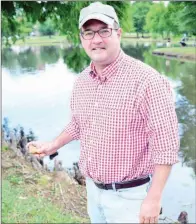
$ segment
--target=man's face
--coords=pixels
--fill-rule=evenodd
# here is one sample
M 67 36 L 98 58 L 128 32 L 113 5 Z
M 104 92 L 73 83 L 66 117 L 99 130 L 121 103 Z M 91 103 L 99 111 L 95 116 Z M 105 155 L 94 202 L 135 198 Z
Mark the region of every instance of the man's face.
M 83 47 L 87 54 L 91 59 L 93 61 L 98 64 L 104 65 L 105 64 L 110 64 L 117 56 L 119 52 L 120 48 L 121 29 L 117 29 L 119 30 L 112 30 L 112 32 L 111 36 L 105 38 L 101 37 L 100 37 L 98 33 L 95 33 L 95 36 L 92 38 L 94 39 L 86 40 L 80 35 L 81 42 Z M 98 20 L 88 20 L 90 21 L 86 22 L 82 28 L 82 32 L 85 31 L 89 30 L 93 31 L 97 31 L 104 28 L 113 28 L 102 22 Z

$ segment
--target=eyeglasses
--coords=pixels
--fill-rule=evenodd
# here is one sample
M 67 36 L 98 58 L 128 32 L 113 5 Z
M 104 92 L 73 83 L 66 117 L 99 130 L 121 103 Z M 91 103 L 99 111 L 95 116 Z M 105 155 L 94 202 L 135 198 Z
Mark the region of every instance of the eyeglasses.
M 94 38 L 96 32 L 97 33 L 98 33 L 100 37 L 105 38 L 110 37 L 112 33 L 112 30 L 119 30 L 117 29 L 108 28 L 104 28 L 102 29 L 101 29 L 97 31 L 87 30 L 80 33 L 83 38 L 83 39 L 88 40 L 90 40 Z

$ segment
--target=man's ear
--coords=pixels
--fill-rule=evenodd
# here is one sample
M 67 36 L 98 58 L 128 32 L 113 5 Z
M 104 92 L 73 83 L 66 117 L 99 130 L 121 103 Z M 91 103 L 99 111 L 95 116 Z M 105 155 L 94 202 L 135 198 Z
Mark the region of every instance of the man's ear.
M 121 39 L 122 33 L 122 29 L 120 27 L 117 32 L 118 38 Z

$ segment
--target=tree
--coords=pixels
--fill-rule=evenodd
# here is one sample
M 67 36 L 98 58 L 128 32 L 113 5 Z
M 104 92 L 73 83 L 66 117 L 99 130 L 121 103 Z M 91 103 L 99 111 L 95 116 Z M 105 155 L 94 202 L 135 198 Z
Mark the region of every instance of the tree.
M 6 45 L 10 45 L 9 44 L 11 40 L 13 44 L 17 39 L 16 35 L 19 35 L 20 30 L 19 29 L 20 24 L 19 23 L 16 19 L 15 16 L 16 14 L 13 2 L 6 1 L 8 2 L 2 2 L 2 34 L 1 34 L 3 38 L 2 37 L 3 43 L 4 41 Z M 3 10 L 3 8 L 6 8 L 6 10 Z
M 118 2 L 112 1 L 105 1 L 105 4 L 109 4 L 109 5 L 113 6 L 117 14 L 120 21 L 120 25 L 124 32 L 129 32 L 133 29 L 132 12 L 131 4 L 130 3 L 125 1 L 124 2 L 116 1 Z
M 53 21 L 49 18 L 43 23 L 41 23 L 39 24 L 39 28 L 38 28 L 40 33 L 45 36 L 46 35 L 48 35 L 50 37 L 55 34 L 55 33 L 57 30 L 55 27 L 55 25 Z
M 146 22 L 146 16 L 149 10 L 152 3 L 150 2 L 135 2 L 135 4 L 134 2 L 132 6 L 133 8 L 133 14 L 132 16 L 134 28 L 137 34 L 137 37 L 139 37 L 139 33 L 141 33 L 143 38 L 144 29 Z
M 145 29 L 153 33 L 159 33 L 164 39 L 164 31 L 166 30 L 165 19 L 164 21 L 166 10 L 166 8 L 162 2 L 161 3 L 157 3 L 152 5 L 148 13 L 147 12 L 146 21 L 146 25 Z
M 181 6 L 180 2 L 171 2 L 167 5 L 169 6 L 165 8 L 165 13 L 163 17 L 161 18 L 164 20 L 165 26 L 165 31 L 167 34 L 167 38 L 169 38 L 171 33 L 175 35 L 179 34 L 180 33 L 179 24 L 180 26 L 179 14 L 181 11 Z
M 79 42 L 78 27 L 78 21 L 80 10 L 91 3 L 90 1 L 84 1 L 86 2 L 80 1 L 76 2 L 72 1 L 64 1 L 66 2 L 59 1 L 55 2 L 45 1 L 37 2 L 29 1 L 31 2 L 25 1 L 2 1 L 2 18 L 3 16 L 2 25 L 2 33 L 7 43 L 9 42 L 8 37 L 14 37 L 16 34 L 20 36 L 20 23 L 17 22 L 17 17 L 19 12 L 28 19 L 27 20 L 34 24 L 38 21 L 38 22 L 43 23 L 49 18 L 54 22 L 56 29 L 60 31 L 61 34 L 65 34 L 70 42 L 78 46 Z M 131 20 L 126 20 L 131 16 L 129 15 L 130 3 L 128 2 L 115 2 L 111 1 L 106 3 L 112 5 L 115 9 L 118 15 L 120 22 L 122 25 L 125 32 L 130 31 L 131 25 Z M 13 42 L 16 41 L 16 37 L 13 38 Z
M 184 27 L 185 30 L 186 28 L 186 31 L 191 33 L 196 36 L 196 21 L 195 23 L 196 15 L 196 2 L 194 1 L 187 1 L 189 2 L 184 2 L 180 4 L 183 6 L 183 9 L 180 17 L 180 19 Z

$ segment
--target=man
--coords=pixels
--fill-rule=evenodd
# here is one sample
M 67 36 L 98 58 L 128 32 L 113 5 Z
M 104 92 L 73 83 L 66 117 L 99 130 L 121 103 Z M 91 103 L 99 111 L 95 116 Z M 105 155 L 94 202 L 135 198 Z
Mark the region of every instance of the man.
M 52 154 L 70 141 L 80 139 L 81 143 L 81 152 L 79 164 L 81 172 L 86 178 L 88 212 L 92 223 L 157 223 L 161 206 L 161 196 L 172 166 L 178 161 L 177 154 L 179 146 L 177 120 L 171 90 L 168 82 L 157 71 L 137 60 L 126 55 L 120 48 L 121 32 L 118 18 L 112 6 L 96 2 L 81 10 L 79 21 L 80 37 L 83 48 L 92 61 L 90 65 L 80 75 L 75 84 L 71 100 L 72 120 L 65 129 L 53 142 L 45 143 L 33 142 L 27 145 L 36 145 L 41 157 Z

